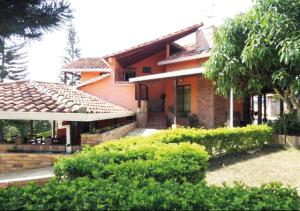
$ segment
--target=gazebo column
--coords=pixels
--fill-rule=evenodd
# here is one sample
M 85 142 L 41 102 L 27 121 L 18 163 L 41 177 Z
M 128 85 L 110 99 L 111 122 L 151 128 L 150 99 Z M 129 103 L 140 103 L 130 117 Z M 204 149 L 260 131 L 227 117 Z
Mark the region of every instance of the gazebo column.
M 55 138 L 56 134 L 56 125 L 55 127 L 56 123 L 57 122 L 53 121 L 51 123 L 52 130 L 52 134 L 51 137 L 54 138 Z
M 264 113 L 263 122 L 266 123 L 267 121 L 267 97 L 265 92 L 264 94 L 263 103 Z
M 178 80 L 177 78 L 173 80 L 173 93 L 174 97 L 173 98 L 173 103 L 174 113 L 173 122 L 172 129 L 176 129 L 177 125 L 177 90 Z
M 257 122 L 259 125 L 262 124 L 262 96 L 260 93 L 258 96 L 258 117 Z
M 71 153 L 72 152 L 71 139 L 71 129 L 70 125 L 65 125 L 64 128 L 66 128 L 66 151 L 67 153 Z
M 29 135 L 32 136 L 33 134 L 33 120 L 30 120 L 29 123 Z
M 234 110 L 234 104 L 233 89 L 231 88 L 229 92 L 228 90 L 227 97 L 227 123 L 229 128 L 233 128 L 234 124 L 233 125 L 234 119 L 233 121 L 234 114 L 233 116 Z

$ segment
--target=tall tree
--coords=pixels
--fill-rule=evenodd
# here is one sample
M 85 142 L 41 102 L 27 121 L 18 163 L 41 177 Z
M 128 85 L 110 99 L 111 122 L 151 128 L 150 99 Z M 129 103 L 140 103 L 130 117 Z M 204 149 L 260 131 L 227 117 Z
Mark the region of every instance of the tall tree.
M 69 3 L 68 3 L 63 0 L 28 0 L 24 1 L 16 0 L 0 0 L 0 34 L 1 38 L 8 38 L 12 36 L 19 36 L 31 39 L 34 38 L 40 38 L 43 34 L 43 32 L 52 30 L 61 26 L 68 20 L 72 18 L 71 11 Z
M 2 82 L 4 78 L 7 78 L 13 80 L 20 80 L 25 78 L 27 74 L 26 69 L 27 71 L 26 63 L 27 65 L 26 57 L 27 59 L 27 54 L 25 53 L 23 49 L 25 45 L 25 43 L 18 44 L 14 41 L 10 41 L 5 43 L 0 43 L 1 54 L 0 55 L 1 62 L 0 71 L 0 82 Z
M 300 0 L 257 0 L 251 10 L 245 14 L 237 16 L 233 19 L 229 20 L 222 26 L 218 30 L 215 35 L 215 45 L 210 58 L 206 65 L 206 76 L 214 81 L 218 92 L 225 95 L 230 88 L 234 89 L 236 95 L 241 96 L 249 94 L 259 94 L 265 89 L 273 89 L 287 105 L 289 111 L 293 112 L 295 108 L 300 109 L 299 94 L 300 96 L 300 69 L 299 65 L 300 59 Z
M 18 0 L 0 0 L 0 44 L 1 46 L 0 53 L 4 59 L 5 55 L 5 40 L 11 38 L 15 36 L 22 37 L 28 39 L 36 39 L 41 38 L 44 32 L 49 31 L 53 29 L 58 28 L 63 25 L 67 21 L 72 18 L 70 4 L 63 0 L 24 0 L 26 1 Z M 0 121 L 0 140 L 2 140 L 4 136 L 3 133 L 2 121 Z M 0 73 L 0 78 L 3 78 L 7 74 L 3 69 Z M 6 60 L 2 59 L 1 67 L 5 66 L 5 61 Z
M 65 55 L 63 58 L 63 64 L 66 65 L 71 63 L 80 58 L 81 52 L 81 50 L 79 46 L 79 37 L 75 28 L 73 24 L 72 24 L 68 27 L 67 32 L 67 41 L 65 51 Z M 61 81 L 71 85 L 75 84 L 79 79 L 80 78 L 76 76 L 72 74 L 72 75 L 66 78 L 66 80 L 65 82 L 64 76 L 64 72 L 61 72 L 59 76 L 59 77 Z

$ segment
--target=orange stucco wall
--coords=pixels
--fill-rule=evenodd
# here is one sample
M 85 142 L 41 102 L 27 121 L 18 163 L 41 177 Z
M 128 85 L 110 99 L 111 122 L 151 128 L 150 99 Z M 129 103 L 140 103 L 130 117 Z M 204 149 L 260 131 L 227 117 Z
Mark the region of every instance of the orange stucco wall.
M 162 51 L 149 57 L 134 64 L 130 66 L 131 68 L 135 69 L 136 73 L 136 77 L 148 75 L 152 74 L 156 74 L 160 73 L 165 72 L 165 68 L 166 67 L 157 65 L 157 63 L 165 58 L 165 51 Z M 144 82 L 148 87 L 149 100 L 151 101 L 159 100 L 161 95 L 166 93 L 165 92 L 165 84 L 160 81 L 153 81 L 149 82 Z M 151 67 L 151 74 L 143 73 L 143 67 L 146 67 L 144 66 Z
M 112 58 L 108 61 L 112 67 L 112 71 L 110 74 L 110 76 L 99 81 L 82 87 L 79 89 L 99 97 L 107 101 L 123 107 L 135 112 L 137 107 L 137 104 L 135 100 L 135 85 L 126 83 L 120 84 L 115 83 L 114 78 L 115 73 L 114 71 L 121 68 L 116 59 Z M 85 78 L 89 77 L 89 75 L 88 74 Z
M 80 77 L 81 82 L 84 82 L 85 81 L 99 76 L 101 74 L 98 72 L 81 72 L 81 79 Z
M 107 101 L 123 107 L 135 112 L 137 107 L 135 99 L 135 88 L 134 84 L 114 84 L 113 77 L 111 74 L 110 76 L 99 81 L 80 88 L 82 90 L 91 94 L 99 97 Z

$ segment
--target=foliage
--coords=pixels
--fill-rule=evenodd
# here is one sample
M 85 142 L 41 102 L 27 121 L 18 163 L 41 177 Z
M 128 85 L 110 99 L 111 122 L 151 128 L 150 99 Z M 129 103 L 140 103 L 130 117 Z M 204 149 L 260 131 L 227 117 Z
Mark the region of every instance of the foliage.
M 244 152 L 254 148 L 260 148 L 273 141 L 273 129 L 266 125 L 261 125 L 257 126 L 253 125 L 251 125 L 244 127 L 240 127 L 230 129 L 228 128 L 220 128 L 207 130 L 203 129 L 189 128 L 180 128 L 173 130 L 166 130 L 159 133 L 154 134 L 148 137 L 137 137 L 121 139 L 121 141 L 109 142 L 100 145 L 104 147 L 107 146 L 107 147 L 122 148 L 125 142 L 128 144 L 151 143 L 161 142 L 166 143 L 173 143 L 190 142 L 199 144 L 205 147 L 206 151 L 208 152 L 211 157 L 221 156 L 237 152 Z
M 13 80 L 19 80 L 23 79 L 27 76 L 26 69 L 27 69 L 26 65 L 27 61 L 26 60 L 27 56 L 23 49 L 25 45 L 25 43 L 18 44 L 16 42 L 4 40 L 3 38 L 0 42 L 0 58 L 1 62 L 0 71 L 0 83 L 4 77 Z
M 86 149 L 82 153 L 78 154 L 71 158 L 62 158 L 55 164 L 54 169 L 56 176 L 60 179 L 73 179 L 79 177 L 85 177 L 107 179 L 111 178 L 117 180 L 127 178 L 130 180 L 135 177 L 140 178 L 153 178 L 157 181 L 161 182 L 172 179 L 178 182 L 188 181 L 194 183 L 202 180 L 204 177 L 208 159 L 208 156 L 203 147 L 196 144 L 184 143 L 177 144 L 151 143 L 142 143 L 135 145 L 126 142 L 119 147 L 108 147 L 104 144 L 93 148 Z
M 92 148 L 88 147 L 73 157 L 60 159 L 55 165 L 55 173 L 57 177 L 42 187 L 33 184 L 22 187 L 11 187 L 0 189 L 0 210 L 120 210 L 241 210 L 298 210 L 300 206 L 300 198 L 295 189 L 287 188 L 275 183 L 256 187 L 249 187 L 238 183 L 231 187 L 225 185 L 221 187 L 209 186 L 203 181 L 208 160 L 208 156 L 203 147 L 195 143 L 180 143 L 189 141 L 198 142 L 203 139 L 214 140 L 209 136 L 223 140 L 227 136 L 227 141 L 240 135 L 241 139 L 254 136 L 264 136 L 267 141 L 272 130 L 266 126 L 249 126 L 245 128 L 232 129 L 227 133 L 222 129 L 210 130 L 206 133 L 201 129 L 181 129 L 175 130 L 174 136 L 168 131 L 145 138 L 137 137 L 125 138 L 118 141 L 107 142 Z M 252 133 L 248 131 L 256 131 Z
M 28 38 L 30 39 L 35 38 L 40 38 L 44 31 L 49 31 L 55 28 L 59 27 L 71 18 L 72 18 L 71 13 L 70 4 L 62 0 L 55 1 L 39 0 L 22 1 L 16 0 L 0 0 L 0 38 L 9 38 L 13 36 L 18 36 Z
M 190 127 L 198 127 L 199 125 L 199 123 L 198 118 L 196 114 L 193 114 L 189 116 L 188 119 Z
M 16 135 L 26 137 L 28 134 L 29 136 L 29 121 L 13 120 L 2 120 L 1 122 L 2 124 L 4 136 L 4 139 L 9 140 L 11 137 L 12 136 Z M 50 129 L 51 131 L 51 125 L 49 121 L 33 121 L 33 125 L 34 133 L 37 134 L 45 132 L 48 132 Z
M 300 122 L 295 115 L 291 114 L 283 114 L 277 119 L 273 122 L 269 122 L 269 125 L 274 128 L 275 133 L 283 135 L 295 135 L 300 134 Z
M 300 8 L 300 4 L 299 0 L 257 0 L 253 8 L 245 14 L 237 16 L 233 19 L 227 21 L 215 34 L 215 45 L 212 51 L 212 55 L 206 65 L 206 71 L 205 75 L 210 79 L 214 81 L 218 92 L 225 95 L 230 88 L 233 88 L 236 95 L 241 96 L 260 93 L 266 88 L 270 88 L 274 90 L 287 105 L 290 112 L 295 108 L 300 109 L 300 104 L 296 97 L 300 95 L 300 70 L 299 66 L 300 56 L 299 48 L 300 44 L 300 17 L 299 12 Z
M 0 189 L 0 210 L 67 210 L 224 210 L 298 210 L 300 207 L 300 199 L 295 189 L 285 188 L 278 184 L 263 185 L 262 187 L 248 187 L 241 184 L 237 184 L 232 187 L 225 186 L 221 187 L 212 186 L 208 186 L 203 182 L 195 184 L 187 182 L 179 184 L 171 179 L 162 183 L 156 181 L 151 178 L 146 178 L 142 180 L 123 180 L 115 181 L 111 179 L 108 180 L 83 178 L 74 180 L 61 182 L 53 181 L 42 187 L 35 185 L 30 185 L 22 188 L 12 187 Z
M 67 45 L 65 49 L 65 57 L 64 55 L 63 60 L 64 66 L 73 62 L 77 59 L 80 58 L 81 52 L 80 54 L 81 51 L 78 45 L 79 45 L 79 38 L 76 30 L 73 24 L 68 27 L 67 34 Z M 66 83 L 72 85 L 76 84 L 76 83 L 80 78 L 76 76 L 72 75 L 66 78 Z M 64 72 L 61 72 L 59 76 L 60 80 L 60 81 L 65 82 L 64 79 Z

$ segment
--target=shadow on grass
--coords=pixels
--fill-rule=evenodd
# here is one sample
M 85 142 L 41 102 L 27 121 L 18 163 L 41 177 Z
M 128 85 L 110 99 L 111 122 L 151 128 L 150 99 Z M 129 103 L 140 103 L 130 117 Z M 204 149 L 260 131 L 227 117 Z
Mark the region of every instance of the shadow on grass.
M 223 157 L 213 158 L 209 161 L 208 169 L 206 170 L 211 171 L 217 170 L 226 166 L 229 166 L 234 164 L 252 159 L 257 158 L 277 152 L 287 150 L 283 147 L 279 147 L 281 146 L 273 147 L 269 146 L 261 149 L 252 154 L 246 152 L 240 153 L 236 153 L 224 156 Z

